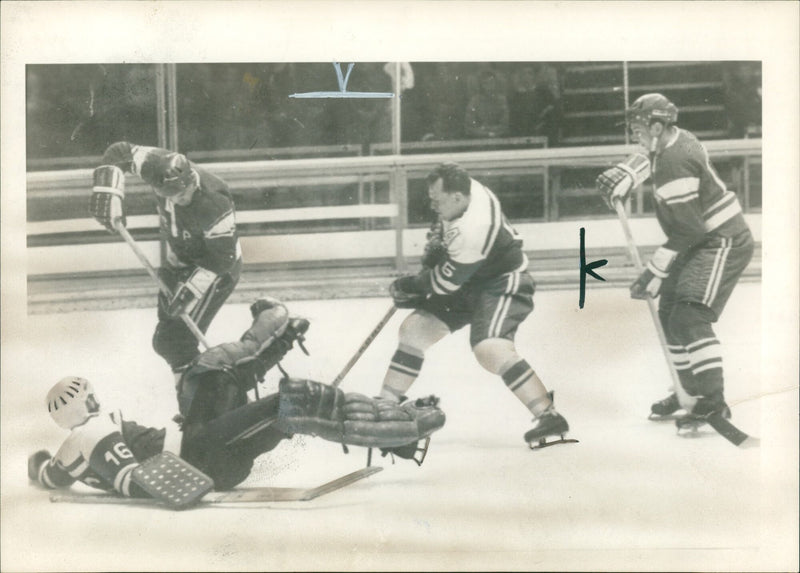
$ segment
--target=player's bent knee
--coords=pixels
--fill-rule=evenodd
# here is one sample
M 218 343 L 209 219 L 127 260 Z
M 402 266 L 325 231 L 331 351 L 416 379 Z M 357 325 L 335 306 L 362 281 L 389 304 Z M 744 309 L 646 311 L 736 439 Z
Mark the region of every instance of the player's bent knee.
M 500 374 L 503 366 L 508 363 L 518 361 L 520 358 L 517 353 L 513 341 L 507 339 L 495 338 L 490 338 L 482 341 L 473 347 L 473 352 L 477 360 L 482 367 L 493 374 Z
M 415 348 L 424 351 L 449 333 L 449 328 L 440 320 L 430 313 L 417 311 L 409 315 L 402 323 L 399 330 L 399 343 L 403 345 Z

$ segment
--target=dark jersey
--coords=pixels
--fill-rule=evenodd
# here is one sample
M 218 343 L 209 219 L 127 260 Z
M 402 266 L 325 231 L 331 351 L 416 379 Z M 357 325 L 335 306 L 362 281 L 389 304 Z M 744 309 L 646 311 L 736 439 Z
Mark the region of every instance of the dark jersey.
M 527 270 L 528 260 L 522 249 L 522 239 L 504 217 L 499 200 L 490 190 L 475 180 L 471 180 L 469 206 L 462 216 L 452 221 L 443 221 L 443 240 L 447 250 L 446 258 L 432 269 L 423 271 L 419 281 L 426 292 L 442 295 L 450 294 L 456 291 L 469 281 L 474 284 L 490 280 L 508 273 Z
M 183 265 L 198 266 L 220 274 L 234 270 L 236 263 L 241 257 L 241 250 L 236 229 L 234 204 L 226 182 L 192 163 L 192 168 L 199 174 L 199 184 L 190 204 L 184 206 L 178 205 L 163 197 L 157 196 L 160 225 L 167 238 L 169 261 L 177 266 Z M 117 166 L 125 172 L 140 175 L 148 184 L 154 184 L 141 174 L 141 167 L 150 154 L 169 154 L 168 150 L 160 148 L 134 145 L 127 142 L 119 142 L 110 146 L 104 154 L 103 163 Z
M 132 472 L 139 464 L 123 438 L 121 427 L 115 423 L 111 415 L 99 415 L 89 418 L 84 424 L 75 427 L 59 449 L 55 456 L 41 467 L 38 477 L 41 483 L 49 488 L 65 487 L 79 481 L 94 488 L 106 491 L 115 491 L 126 496 L 144 497 L 148 495 L 137 485 L 131 481 Z
M 711 164 L 706 150 L 693 134 L 679 128 L 676 137 L 668 143 L 666 147 L 653 158 L 651 169 L 655 189 L 656 213 L 659 222 L 668 239 L 664 246 L 672 251 L 683 252 L 701 243 L 709 236 L 732 237 L 748 229 L 735 193 L 728 191 Z

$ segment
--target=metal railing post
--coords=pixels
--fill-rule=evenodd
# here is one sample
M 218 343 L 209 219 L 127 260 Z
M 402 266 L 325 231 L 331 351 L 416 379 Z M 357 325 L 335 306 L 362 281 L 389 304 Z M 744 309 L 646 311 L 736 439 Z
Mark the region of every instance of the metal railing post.
M 394 201 L 397 206 L 397 215 L 395 218 L 395 241 L 396 245 L 395 260 L 395 268 L 400 273 L 406 272 L 407 268 L 407 264 L 404 253 L 404 231 L 407 226 L 408 188 L 408 180 L 407 171 L 400 167 L 395 167 L 392 172 L 392 195 Z

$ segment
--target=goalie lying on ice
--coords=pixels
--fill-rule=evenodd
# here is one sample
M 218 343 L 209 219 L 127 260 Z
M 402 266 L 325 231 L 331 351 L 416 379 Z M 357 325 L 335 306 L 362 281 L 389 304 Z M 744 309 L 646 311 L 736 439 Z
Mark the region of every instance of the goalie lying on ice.
M 247 478 L 257 457 L 275 448 L 281 440 L 300 434 L 316 435 L 339 444 L 374 447 L 412 459 L 419 443 L 444 425 L 445 417 L 435 397 L 406 401 L 400 404 L 355 393 L 347 393 L 322 383 L 285 377 L 280 383 L 278 392 L 253 401 L 248 401 L 248 394 L 297 342 L 301 344 L 309 323 L 305 319 L 291 318 L 285 306 L 276 300 L 260 299 L 251 306 L 252 324 L 239 340 L 213 347 L 197 357 L 185 372 L 178 386 L 178 398 L 182 421 L 181 458 L 211 478 L 217 491 L 231 489 Z M 165 432 L 102 415 L 90 383 L 80 378 L 67 378 L 57 384 L 48 396 L 49 409 L 56 422 L 72 432 L 54 457 L 43 449 L 29 457 L 28 477 L 48 487 L 65 487 L 79 480 L 90 486 L 131 496 L 148 495 L 129 478 L 139 463 L 162 452 Z M 71 389 L 76 383 L 79 391 Z

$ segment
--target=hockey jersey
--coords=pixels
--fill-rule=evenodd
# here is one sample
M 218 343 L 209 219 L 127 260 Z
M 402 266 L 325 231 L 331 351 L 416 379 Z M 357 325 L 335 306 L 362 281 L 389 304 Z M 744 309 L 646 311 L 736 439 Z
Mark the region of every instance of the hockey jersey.
M 440 295 L 451 294 L 467 283 L 475 284 L 509 273 L 527 270 L 528 260 L 522 249 L 522 240 L 503 214 L 499 200 L 490 190 L 475 180 L 471 180 L 469 205 L 461 217 L 451 221 L 443 221 L 443 241 L 446 247 L 446 257 L 433 268 L 423 270 L 419 276 L 419 285 L 424 292 Z
M 148 497 L 147 493 L 131 480 L 132 472 L 139 464 L 124 439 L 121 428 L 110 414 L 100 414 L 75 427 L 54 456 L 39 469 L 38 481 L 49 488 L 66 487 L 78 481 L 94 488 L 106 491 L 115 491 L 128 497 Z
M 664 246 L 672 251 L 683 252 L 699 244 L 709 235 L 728 237 L 734 236 L 748 228 L 743 216 L 741 207 L 735 193 L 727 189 L 711 164 L 707 151 L 694 135 L 684 129 L 678 129 L 677 134 L 664 149 L 653 157 L 651 166 L 657 218 L 668 239 Z
M 242 257 L 235 221 L 235 211 L 232 197 L 226 184 L 223 180 L 190 162 L 192 167 L 199 174 L 199 185 L 190 204 L 183 206 L 174 203 L 170 200 L 157 195 L 160 224 L 166 236 L 171 262 L 178 266 L 185 265 L 198 266 L 220 274 L 235 271 L 237 261 Z M 148 184 L 154 185 L 148 170 L 142 171 L 142 167 L 150 156 L 168 154 L 168 149 L 135 145 L 127 142 L 117 142 L 106 149 L 102 164 L 118 166 L 123 172 L 137 174 Z

